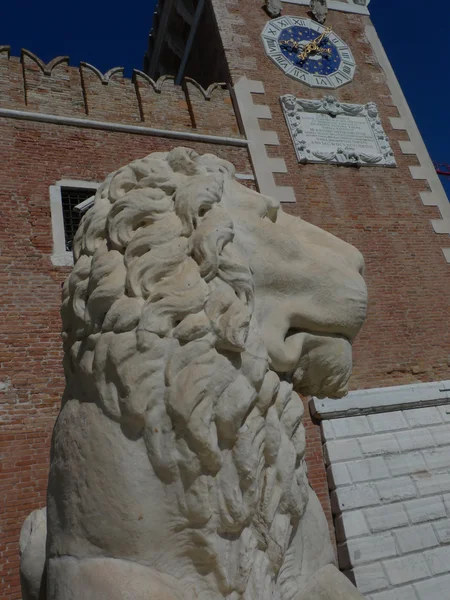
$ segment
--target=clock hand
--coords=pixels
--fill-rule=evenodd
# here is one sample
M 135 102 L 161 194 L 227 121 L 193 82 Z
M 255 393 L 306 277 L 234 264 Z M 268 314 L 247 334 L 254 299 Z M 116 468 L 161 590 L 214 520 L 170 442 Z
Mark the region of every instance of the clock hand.
M 331 27 L 328 27 L 325 31 L 314 40 L 312 41 L 315 42 L 318 46 L 322 41 L 323 39 L 331 33 Z
M 305 60 L 309 55 L 310 53 L 314 52 L 318 52 L 322 54 L 331 54 L 332 50 L 329 48 L 325 49 L 320 47 L 319 45 L 328 34 L 332 32 L 331 28 L 327 28 L 323 33 L 309 43 L 307 45 L 299 56 L 300 60 Z
M 299 49 L 299 44 L 293 40 L 292 38 L 288 40 L 280 40 L 279 45 L 287 48 L 291 48 L 293 52 L 294 51 L 298 51 Z

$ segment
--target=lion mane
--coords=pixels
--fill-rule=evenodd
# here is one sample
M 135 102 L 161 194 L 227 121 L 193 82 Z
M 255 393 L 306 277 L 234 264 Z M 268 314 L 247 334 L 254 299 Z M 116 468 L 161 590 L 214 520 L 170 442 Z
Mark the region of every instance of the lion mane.
M 154 153 L 111 174 L 97 192 L 94 205 L 83 218 L 74 242 L 75 265 L 63 288 L 62 320 L 67 384 L 63 400 L 93 401 L 133 439 L 143 438 L 153 470 L 173 496 L 178 528 L 185 542 L 183 550 L 200 572 L 216 578 L 223 597 L 274 599 L 275 579 L 284 599 L 294 594 L 294 565 L 290 564 L 288 548 L 307 505 L 308 489 L 304 457 L 305 435 L 302 423 L 303 407 L 291 384 L 270 370 L 268 356 L 252 317 L 254 295 L 251 269 L 233 245 L 234 224 L 222 200 L 224 182 L 234 179 L 234 166 L 214 156 L 179 147 L 169 153 Z M 262 216 L 273 209 L 262 195 Z

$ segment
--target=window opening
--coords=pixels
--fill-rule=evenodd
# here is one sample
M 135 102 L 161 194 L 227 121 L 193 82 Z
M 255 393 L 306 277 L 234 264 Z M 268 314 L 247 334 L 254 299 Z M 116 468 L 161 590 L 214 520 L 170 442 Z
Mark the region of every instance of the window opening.
M 66 251 L 72 251 L 73 243 L 73 239 L 80 223 L 83 213 L 79 210 L 76 209 L 77 206 L 91 197 L 96 194 L 96 189 L 82 188 L 77 188 L 61 187 L 61 199 L 63 216 L 65 240 L 65 247 Z

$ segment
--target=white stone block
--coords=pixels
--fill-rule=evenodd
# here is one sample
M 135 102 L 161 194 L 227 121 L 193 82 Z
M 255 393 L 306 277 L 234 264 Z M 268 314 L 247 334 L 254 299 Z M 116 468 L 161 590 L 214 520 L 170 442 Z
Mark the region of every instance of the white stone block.
M 421 427 L 436 424 L 442 423 L 442 419 L 437 407 L 426 407 L 428 408 L 413 409 L 404 411 L 404 415 L 411 427 Z
M 362 454 L 357 440 L 353 439 L 347 440 L 339 440 L 327 442 L 324 447 L 325 458 L 327 463 L 328 464 L 336 462 L 350 460 L 362 457 Z
M 338 542 L 343 542 L 348 539 L 354 537 L 358 537 L 371 534 L 368 527 L 362 510 L 358 510 L 342 513 L 335 521 L 336 536 Z
M 421 453 L 417 451 L 413 452 L 397 454 L 385 457 L 385 460 L 390 472 L 393 477 L 426 471 L 426 465 Z
M 445 425 L 431 426 L 429 430 L 437 446 L 441 446 L 450 445 L 450 426 L 446 424 Z M 444 407 L 439 407 L 442 408 Z
M 369 422 L 372 428 L 375 432 L 383 432 L 403 429 L 407 429 L 409 426 L 405 420 L 403 415 L 401 411 L 397 411 L 395 412 L 386 412 L 378 414 L 370 415 L 368 417 Z
M 322 439 L 325 441 L 335 439 L 335 435 L 331 420 L 323 420 L 321 423 L 321 427 Z
M 347 469 L 346 463 L 335 463 L 327 468 L 327 475 L 329 487 L 332 491 L 333 490 L 340 486 L 349 485 L 352 483 L 349 473 Z
M 446 511 L 442 497 L 432 497 L 430 498 L 421 498 L 405 502 L 405 507 L 408 515 L 412 523 L 418 523 L 431 521 L 441 519 L 446 517 Z
M 450 422 L 450 405 L 445 405 L 437 407 L 440 415 L 443 421 L 446 422 Z
M 431 473 L 427 472 L 422 474 L 413 475 L 414 480 L 420 493 L 422 496 L 439 494 L 443 493 L 450 492 L 450 473 Z
M 336 419 L 333 420 L 333 428 L 337 438 L 355 437 L 372 434 L 372 430 L 369 424 L 367 417 L 362 416 L 348 418 Z
M 427 465 L 429 469 L 443 469 L 450 470 L 450 448 L 446 447 L 442 448 L 433 448 L 427 449 L 423 451 L 423 456 Z
M 450 596 L 450 575 L 444 575 L 446 576 L 436 577 L 414 584 L 414 586 L 418 594 L 420 600 L 447 600 Z
M 430 550 L 425 553 L 425 557 L 427 561 L 431 571 L 433 575 L 440 575 L 446 573 L 450 573 L 450 547 L 441 547 Z M 450 587 L 449 589 L 449 596 L 450 594 Z
M 441 544 L 450 544 L 450 519 L 446 519 L 433 523 L 433 527 Z
M 368 563 L 396 556 L 398 553 L 394 537 L 392 533 L 381 533 L 383 534 L 372 535 L 362 538 L 353 538 L 347 541 L 348 558 L 350 559 L 352 565 L 338 563 L 343 567 L 355 566 L 364 563 Z M 341 555 L 338 546 L 338 554 Z
M 444 494 L 443 499 L 448 513 L 450 513 L 450 494 Z
M 378 490 L 382 502 L 394 502 L 413 498 L 417 496 L 417 491 L 411 477 L 399 477 L 394 479 L 389 479 L 376 482 L 376 486 Z
M 376 455 L 381 455 L 394 453 L 401 451 L 393 434 L 389 433 L 387 434 L 379 434 L 370 436 L 362 437 L 360 441 L 363 453 L 367 456 Z
M 435 443 L 433 438 L 427 429 L 417 429 L 413 430 L 409 430 L 397 432 L 396 437 L 400 446 L 401 450 L 406 452 L 413 450 L 417 450 L 425 448 L 435 447 Z
M 350 462 L 346 463 L 350 476 L 353 482 L 372 481 L 378 479 L 388 478 L 390 475 L 385 463 L 383 457 L 375 457 L 373 458 L 367 458 L 363 460 Z
M 357 587 L 362 594 L 366 594 L 375 591 L 383 590 L 389 586 L 389 581 L 381 564 L 376 562 L 365 565 L 358 566 L 353 569 L 353 574 Z
M 364 513 L 370 528 L 373 532 L 388 531 L 397 527 L 407 526 L 409 522 L 405 511 L 401 503 L 395 503 L 373 508 L 366 509 Z
M 369 506 L 378 505 L 380 501 L 375 485 L 366 483 L 355 485 L 339 488 L 331 493 L 331 498 L 333 512 L 337 514 L 342 511 L 347 511 Z
M 392 585 L 399 585 L 409 583 L 416 580 L 425 578 L 430 576 L 430 574 L 427 563 L 424 557 L 421 553 L 419 553 L 382 562 L 387 572 L 390 581 Z
M 407 553 L 421 550 L 438 545 L 438 541 L 433 529 L 430 524 L 425 524 L 421 525 L 417 525 L 397 530 L 393 533 L 395 535 L 402 553 Z
M 372 595 L 371 600 L 417 600 L 416 594 L 412 586 L 408 585 L 408 586 L 401 587 L 390 590 Z M 431 600 L 430 598 L 426 600 Z

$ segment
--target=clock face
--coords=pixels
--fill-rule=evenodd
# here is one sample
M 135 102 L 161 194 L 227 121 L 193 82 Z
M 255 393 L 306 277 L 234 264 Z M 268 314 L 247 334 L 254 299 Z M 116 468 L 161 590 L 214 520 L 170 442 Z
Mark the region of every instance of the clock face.
M 283 16 L 268 22 L 261 33 L 266 53 L 273 62 L 289 76 L 312 87 L 331 88 L 337 88 L 351 81 L 355 73 L 356 65 L 351 51 L 344 41 L 329 29 L 309 19 L 291 16 Z

